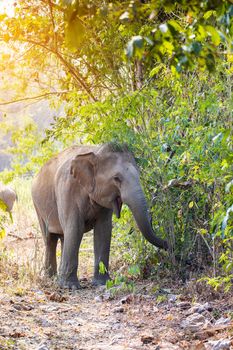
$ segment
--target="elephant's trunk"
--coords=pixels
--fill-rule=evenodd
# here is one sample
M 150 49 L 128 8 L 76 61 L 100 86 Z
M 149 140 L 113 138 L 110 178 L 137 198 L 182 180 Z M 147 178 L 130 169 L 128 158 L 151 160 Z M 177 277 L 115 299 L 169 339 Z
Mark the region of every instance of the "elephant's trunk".
M 142 190 L 141 187 L 140 187 L 130 195 L 126 198 L 122 198 L 124 203 L 127 204 L 132 212 L 136 222 L 139 229 L 147 240 L 152 244 L 158 247 L 167 250 L 168 248 L 168 242 L 156 236 L 151 226 L 150 221 L 146 200 Z

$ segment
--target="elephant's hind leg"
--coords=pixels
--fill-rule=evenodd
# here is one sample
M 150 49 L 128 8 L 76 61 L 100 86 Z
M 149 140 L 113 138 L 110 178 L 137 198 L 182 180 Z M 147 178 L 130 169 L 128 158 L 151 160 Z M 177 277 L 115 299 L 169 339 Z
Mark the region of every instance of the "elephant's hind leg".
M 59 235 L 51 233 L 48 232 L 46 237 L 46 241 L 45 246 L 46 246 L 45 257 L 45 270 L 49 277 L 51 277 L 57 274 L 57 270 L 56 251 Z
M 40 215 L 36 206 L 35 204 L 35 208 L 37 213 L 39 224 L 41 229 L 44 242 L 45 246 L 45 265 L 44 263 L 45 273 L 50 277 L 51 277 L 57 274 L 56 250 L 59 236 L 55 234 L 49 232 L 45 222 L 44 221 Z

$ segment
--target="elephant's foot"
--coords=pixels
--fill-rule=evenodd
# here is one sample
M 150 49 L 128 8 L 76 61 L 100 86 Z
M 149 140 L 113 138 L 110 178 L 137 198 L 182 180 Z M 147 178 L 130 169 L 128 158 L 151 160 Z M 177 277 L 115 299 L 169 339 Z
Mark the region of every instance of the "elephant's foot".
M 97 274 L 99 275 L 95 275 L 93 279 L 92 283 L 94 286 L 98 286 L 105 285 L 108 280 L 110 280 L 110 278 L 109 274 Z
M 81 289 L 81 286 L 77 278 L 75 279 L 68 279 L 70 280 L 60 277 L 58 280 L 59 287 L 63 289 L 76 290 Z

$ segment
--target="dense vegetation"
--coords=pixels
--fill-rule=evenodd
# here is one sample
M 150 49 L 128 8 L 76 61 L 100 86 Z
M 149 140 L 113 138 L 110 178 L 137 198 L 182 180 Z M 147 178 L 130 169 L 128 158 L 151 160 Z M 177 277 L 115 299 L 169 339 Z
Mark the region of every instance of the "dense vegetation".
M 171 254 L 158 257 L 158 252 L 143 240 L 138 233 L 126 208 L 122 219 L 115 222 L 114 237 L 118 255 L 142 276 L 147 276 L 160 268 L 159 261 L 171 270 L 175 262 L 182 278 L 186 279 L 195 272 L 202 272 L 203 268 L 209 266 L 209 282 L 215 285 L 222 282 L 229 287 L 233 272 L 232 238 L 233 234 L 232 124 L 233 24 L 233 5 L 228 1 L 163 1 L 104 1 L 94 0 L 82 1 L 23 0 L 16 2 L 13 16 L 1 15 L 1 41 L 4 48 L 1 55 L 2 88 L 11 90 L 12 101 L 27 97 L 36 99 L 50 98 L 53 108 L 64 107 L 64 116 L 57 118 L 45 135 L 39 132 L 36 125 L 31 121 L 23 128 L 8 125 L 6 117 L 1 123 L 12 140 L 11 152 L 14 156 L 11 171 L 2 172 L 2 178 L 9 181 L 16 175 L 31 175 L 58 150 L 74 143 L 126 142 L 135 154 L 142 175 L 141 179 L 146 192 L 152 216 L 154 228 L 160 236 L 167 237 L 173 250 Z M 8 75 L 13 77 L 14 85 L 9 84 Z M 2 104 L 9 102 L 5 99 Z

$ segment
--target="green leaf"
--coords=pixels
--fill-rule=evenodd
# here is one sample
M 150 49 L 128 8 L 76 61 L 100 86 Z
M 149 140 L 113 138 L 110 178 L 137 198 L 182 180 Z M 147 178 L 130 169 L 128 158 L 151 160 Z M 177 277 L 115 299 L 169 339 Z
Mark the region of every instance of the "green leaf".
M 0 209 L 5 212 L 7 211 L 7 206 L 4 201 L 0 199 Z
M 183 30 L 181 26 L 177 21 L 173 20 L 169 20 L 168 25 L 169 28 L 172 34 L 176 34 L 177 32 L 179 33 L 183 32 Z M 173 28 L 170 28 L 171 27 Z
M 107 270 L 103 262 L 101 260 L 99 263 L 99 272 L 100 274 L 104 274 L 108 271 Z
M 210 10 L 206 12 L 203 16 L 203 18 L 207 20 L 208 19 L 213 15 L 214 17 L 216 15 L 216 11 L 214 10 Z
M 194 202 L 192 201 L 188 203 L 190 204 L 188 205 L 190 209 L 193 208 L 194 204 Z
M 200 229 L 199 231 L 201 235 L 205 235 L 209 232 L 205 229 Z
M 135 277 L 139 275 L 140 273 L 140 267 L 137 265 L 133 265 L 129 267 L 128 270 L 129 275 Z
M 144 37 L 144 39 L 148 44 L 152 46 L 154 43 L 150 38 L 146 37 Z
M 141 36 L 134 36 L 132 39 L 134 47 L 141 48 L 143 47 L 143 37 Z
M 212 53 L 209 53 L 205 58 L 205 62 L 207 67 L 210 72 L 213 72 L 215 69 L 215 59 Z
M 197 55 L 199 55 L 200 51 L 202 50 L 202 46 L 200 42 L 195 41 L 191 44 L 191 48 L 193 52 Z
M 213 27 L 209 25 L 204 28 L 206 28 L 206 32 L 211 36 L 213 44 L 217 46 L 220 44 L 221 40 L 221 38 L 219 32 Z
M 150 71 L 149 76 L 152 77 L 157 74 L 163 69 L 164 69 L 164 64 L 160 63 L 162 64 L 159 64 Z
M 3 239 L 5 237 L 5 233 L 6 235 L 5 229 L 1 228 L 0 229 L 0 239 Z
M 129 41 L 126 49 L 126 53 L 129 58 L 133 57 L 136 52 L 142 50 L 144 45 L 144 40 L 142 36 L 133 36 L 131 40 Z
M 71 48 L 76 48 L 74 49 L 80 48 L 80 45 L 84 37 L 84 33 L 85 33 L 84 27 L 81 21 L 77 16 L 76 18 L 69 22 L 68 23 L 65 32 L 65 38 L 67 46 Z
M 202 41 L 206 38 L 207 34 L 206 30 L 205 29 L 202 25 L 200 25 L 198 26 L 198 30 L 199 36 L 198 34 L 198 39 Z
M 213 140 L 211 141 L 215 142 L 219 140 L 220 139 L 221 141 L 222 137 L 222 132 L 219 133 L 211 139 Z
M 229 10 L 228 8 L 228 13 L 231 18 L 233 15 L 233 5 L 230 5 Z

